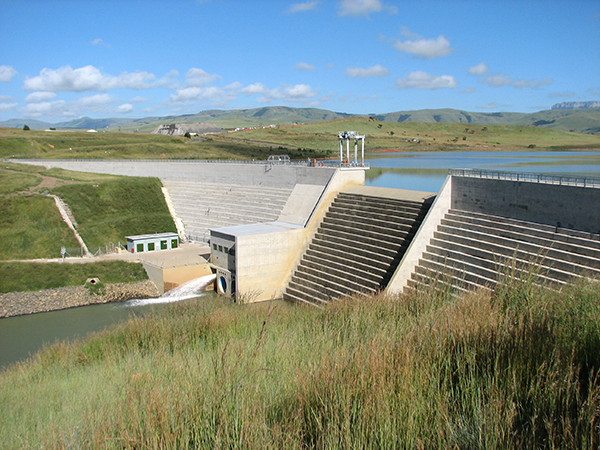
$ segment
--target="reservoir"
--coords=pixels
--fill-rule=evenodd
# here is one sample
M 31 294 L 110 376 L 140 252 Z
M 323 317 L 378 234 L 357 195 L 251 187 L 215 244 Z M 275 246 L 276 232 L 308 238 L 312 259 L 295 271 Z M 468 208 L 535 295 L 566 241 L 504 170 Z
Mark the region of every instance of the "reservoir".
M 571 176 L 600 178 L 600 151 L 531 151 L 517 152 L 495 151 L 485 152 L 471 151 L 435 152 L 398 152 L 366 154 L 366 160 L 372 168 L 366 172 L 366 185 L 371 186 L 434 192 L 439 191 L 450 169 L 475 169 L 538 173 L 561 176 Z M 0 370 L 9 364 L 27 358 L 46 345 L 62 340 L 70 340 L 83 337 L 92 332 L 96 332 L 126 320 L 132 315 L 142 315 L 150 311 L 170 307 L 169 303 L 131 301 L 118 304 L 95 305 L 45 313 L 0 319 Z M 199 298 L 193 301 L 203 301 Z

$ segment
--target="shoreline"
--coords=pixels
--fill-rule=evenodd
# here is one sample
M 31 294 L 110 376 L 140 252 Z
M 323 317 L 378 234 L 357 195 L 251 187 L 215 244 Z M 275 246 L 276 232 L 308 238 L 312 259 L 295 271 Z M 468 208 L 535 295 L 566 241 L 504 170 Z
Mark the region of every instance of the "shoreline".
M 154 298 L 160 296 L 159 291 L 152 281 L 146 280 L 140 282 L 107 284 L 104 288 L 104 292 L 98 295 L 92 294 L 89 289 L 83 286 L 71 286 L 47 289 L 38 291 L 22 292 L 11 292 L 0 295 L 0 318 L 5 318 L 59 310 L 89 305 L 122 302 L 132 299 Z

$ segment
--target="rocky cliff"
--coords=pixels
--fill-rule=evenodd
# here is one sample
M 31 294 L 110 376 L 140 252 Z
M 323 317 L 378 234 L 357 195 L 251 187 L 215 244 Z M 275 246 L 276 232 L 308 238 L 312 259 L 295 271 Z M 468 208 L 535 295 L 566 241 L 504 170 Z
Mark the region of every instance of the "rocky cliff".
M 600 101 L 588 101 L 586 102 L 565 102 L 556 104 L 551 107 L 551 109 L 575 109 L 596 108 L 600 108 Z

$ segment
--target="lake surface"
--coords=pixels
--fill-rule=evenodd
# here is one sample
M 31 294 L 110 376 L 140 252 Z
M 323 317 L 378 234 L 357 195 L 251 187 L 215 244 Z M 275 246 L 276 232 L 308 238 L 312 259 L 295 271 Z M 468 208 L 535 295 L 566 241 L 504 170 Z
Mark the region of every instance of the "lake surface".
M 365 155 L 365 162 L 369 162 L 371 169 L 366 172 L 366 185 L 431 192 L 438 192 L 447 176 L 449 169 L 476 169 L 539 173 L 567 176 L 573 175 L 597 178 L 600 177 L 600 151 L 525 151 L 521 152 L 507 151 L 479 152 L 466 151 L 448 152 L 418 152 L 374 153 Z
M 415 152 L 367 154 L 365 159 L 372 167 L 367 172 L 367 186 L 373 186 L 433 192 L 438 192 L 447 176 L 449 169 L 476 169 L 539 173 L 567 176 L 573 175 L 600 178 L 600 151 L 512 152 L 460 152 Z M 17 317 L 0 319 L 0 369 L 13 362 L 24 359 L 33 354 L 45 345 L 61 340 L 71 340 L 105 328 L 128 319 L 133 314 L 145 314 L 153 308 L 169 308 L 168 304 L 149 305 L 145 304 L 140 305 L 135 302 L 126 302 L 121 304 L 96 305 L 65 310 Z

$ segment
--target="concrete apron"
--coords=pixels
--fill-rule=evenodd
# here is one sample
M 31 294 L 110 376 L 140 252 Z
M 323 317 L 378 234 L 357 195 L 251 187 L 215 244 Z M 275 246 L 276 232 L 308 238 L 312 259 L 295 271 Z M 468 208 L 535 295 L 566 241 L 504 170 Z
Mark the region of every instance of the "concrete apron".
M 210 248 L 206 245 L 186 244 L 182 244 L 180 248 L 171 250 L 164 250 L 142 253 L 137 254 L 150 280 L 155 284 L 161 295 L 170 290 L 184 283 L 203 276 L 209 275 L 213 273 L 208 260 L 210 253 Z M 206 289 L 211 291 L 214 287 L 210 284 Z

